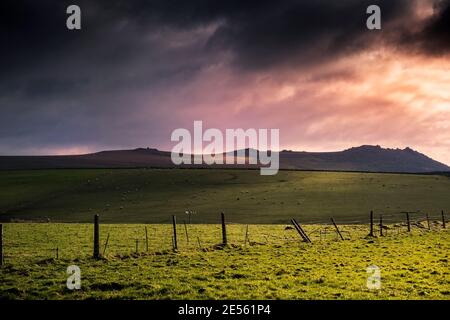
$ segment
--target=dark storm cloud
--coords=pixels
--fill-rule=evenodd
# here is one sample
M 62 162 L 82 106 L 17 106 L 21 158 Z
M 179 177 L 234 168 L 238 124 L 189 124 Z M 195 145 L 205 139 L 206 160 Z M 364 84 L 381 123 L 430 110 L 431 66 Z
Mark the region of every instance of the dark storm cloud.
M 148 144 L 157 144 L 167 134 L 157 116 L 165 117 L 158 100 L 152 101 L 152 97 L 164 90 L 186 81 L 197 72 L 208 56 L 199 54 L 202 36 L 194 33 L 194 38 L 184 45 L 172 48 L 171 43 L 177 41 L 177 33 L 154 26 L 149 30 L 139 20 L 139 16 L 122 15 L 120 2 L 109 6 L 107 2 L 78 2 L 82 9 L 83 30 L 76 32 L 66 30 L 66 7 L 73 2 L 65 1 L 10 1 L 7 6 L 2 2 L 0 36 L 6 50 L 1 50 L 0 95 L 0 153 L 13 153 L 41 146 L 90 145 L 98 146 L 123 146 L 143 143 L 143 134 L 137 131 L 136 124 L 141 121 L 140 115 L 148 109 L 154 109 L 154 117 L 149 119 L 147 124 L 141 125 L 141 130 L 154 139 Z
M 377 42 L 378 34 L 369 32 L 366 28 L 366 9 L 368 5 L 376 3 L 383 8 L 383 19 L 386 25 L 410 11 L 407 1 L 288 1 L 280 5 L 271 5 L 255 12 L 251 10 L 229 18 L 229 23 L 223 25 L 218 31 L 211 43 L 223 44 L 231 49 L 236 55 L 240 66 L 244 68 L 263 68 L 269 66 L 281 64 L 287 65 L 298 64 L 317 64 L 340 56 L 349 52 L 353 53 L 373 45 Z
M 162 136 L 167 137 L 174 117 L 190 108 L 188 101 L 181 111 L 167 101 L 206 67 L 228 63 L 237 74 L 282 67 L 315 65 L 334 60 L 344 55 L 361 52 L 387 41 L 394 41 L 394 45 L 416 48 L 422 52 L 448 52 L 449 1 L 440 2 L 433 17 L 415 35 L 405 31 L 415 0 L 288 0 L 280 1 L 258 0 L 157 0 L 117 0 L 113 1 L 71 0 L 7 0 L 0 3 L 0 37 L 2 44 L 0 55 L 0 153 L 8 153 L 23 150 L 30 146 L 81 144 L 94 143 L 103 146 L 127 146 L 139 143 L 144 131 L 149 144 L 157 145 Z M 378 4 L 382 8 L 383 32 L 369 32 L 365 27 L 366 9 L 369 4 Z M 66 26 L 66 7 L 76 3 L 82 8 L 82 31 L 67 31 Z M 142 115 L 149 110 L 152 114 L 144 125 Z M 350 71 L 342 76 L 352 76 Z
M 422 53 L 433 55 L 445 55 L 450 53 L 450 0 L 443 0 L 439 1 L 436 1 L 434 8 L 434 14 L 425 24 L 419 32 L 413 33 L 406 32 L 402 35 L 402 39 L 400 42 L 407 47 L 413 48 Z
M 448 52 L 450 49 L 450 1 L 442 1 L 437 8 L 437 14 L 425 28 L 422 36 L 424 40 L 429 43 L 429 48 L 436 51 L 441 52 Z
M 181 6 L 177 1 L 158 1 L 142 2 L 129 12 L 140 12 L 150 17 L 152 22 L 177 28 L 191 27 L 216 21 L 220 22 L 219 27 L 210 39 L 208 49 L 229 50 L 234 54 L 236 64 L 242 69 L 257 69 L 280 65 L 316 64 L 337 58 L 344 54 L 352 54 L 384 43 L 407 50 L 413 48 L 426 53 L 447 53 L 450 46 L 450 0 L 431 0 L 435 7 L 434 15 L 415 33 L 410 32 L 417 22 L 413 19 L 416 4 L 424 0 L 350 0 L 344 1 L 322 0 L 287 0 L 283 1 L 249 0 L 210 1 L 206 0 L 183 1 Z M 368 32 L 365 26 L 367 17 L 366 8 L 374 3 L 382 8 L 383 32 Z
M 408 20 L 415 0 L 351 0 L 343 1 L 321 0 L 286 0 L 282 1 L 256 0 L 235 0 L 217 1 L 203 0 L 175 1 L 171 0 L 99 1 L 75 1 L 83 10 L 83 30 L 79 32 L 68 32 L 65 28 L 65 8 L 74 1 L 44 1 L 22 0 L 6 2 L 0 14 L 2 27 L 0 34 L 10 49 L 2 54 L 5 70 L 15 71 L 19 68 L 29 68 L 39 63 L 57 60 L 65 56 L 77 55 L 76 51 L 81 49 L 93 54 L 90 58 L 94 61 L 113 64 L 132 59 L 142 44 L 138 38 L 144 34 L 167 27 L 177 31 L 190 29 L 217 23 L 218 27 L 203 49 L 231 50 L 241 67 L 262 67 L 304 59 L 304 63 L 318 62 L 345 53 L 363 49 L 373 44 L 375 33 L 369 33 L 365 27 L 367 5 L 376 4 L 382 8 L 384 33 L 395 33 L 389 27 L 390 23 L 399 20 Z M 437 5 L 438 14 L 423 31 L 422 41 L 429 41 L 437 46 L 448 47 L 449 5 L 447 0 Z M 131 38 L 126 42 L 114 43 L 121 38 Z

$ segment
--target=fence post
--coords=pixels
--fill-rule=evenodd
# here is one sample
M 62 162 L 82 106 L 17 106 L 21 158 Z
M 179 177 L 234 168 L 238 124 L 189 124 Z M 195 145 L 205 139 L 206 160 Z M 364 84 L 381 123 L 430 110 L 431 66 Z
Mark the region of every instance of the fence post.
M 297 230 L 301 237 L 303 238 L 305 242 L 312 243 L 310 239 L 309 238 L 306 233 L 300 225 L 295 219 L 292 219 L 291 222 L 292 222 L 294 226 Z
M 296 223 L 294 219 L 291 219 L 291 222 L 294 226 L 296 230 L 299 234 L 303 240 L 304 242 L 308 242 L 306 238 L 306 237 L 302 231 Z
M 149 250 L 148 243 L 148 237 L 147 226 L 145 226 L 145 234 L 146 248 L 146 252 L 150 251 Z
M 200 239 L 197 235 L 197 238 L 199 249 L 202 249 L 200 241 Z
M 103 252 L 103 256 L 104 256 L 106 251 L 109 240 L 110 234 L 108 233 L 104 248 Z
M 304 242 L 308 242 L 308 240 L 306 236 L 303 231 L 298 224 L 295 219 L 291 219 L 291 223 L 292 223 L 299 234 L 303 240 Z
M 337 232 L 341 239 L 341 240 L 345 240 L 344 239 L 340 231 L 333 218 L 331 216 L 331 221 L 333 224 Z
M 249 226 L 247 224 L 246 228 L 245 239 L 244 244 L 246 247 L 248 240 L 248 230 Z
M 305 236 L 308 242 L 312 244 L 312 242 L 307 234 L 300 224 L 294 219 L 294 221 L 303 233 Z
M 409 214 L 407 211 L 406 215 L 407 221 L 407 231 L 409 232 L 411 231 L 410 220 Z
M 373 211 L 371 211 L 370 214 L 370 231 L 369 236 L 374 237 L 374 230 L 373 225 L 374 227 L 373 216 Z
M 380 234 L 381 238 L 383 235 L 383 224 L 382 215 L 380 215 L 380 220 L 379 224 Z
M 426 217 L 428 228 L 428 230 L 431 230 L 430 222 L 429 217 L 429 215 L 430 214 L 426 213 Z
M 221 214 L 222 230 L 222 238 L 223 242 L 222 240 L 223 245 L 227 245 L 227 236 L 226 231 L 225 216 L 223 212 Z
M 173 249 L 176 250 L 178 249 L 177 244 L 177 239 L 176 222 L 176 216 L 174 215 L 172 216 L 173 230 Z
M 3 256 L 3 226 L 4 225 L 0 224 L 0 266 L 2 266 L 4 261 Z
M 100 240 L 99 233 L 99 216 L 97 213 L 94 217 L 94 252 L 93 257 L 96 259 L 100 258 Z
M 446 227 L 446 225 L 444 212 L 442 209 L 441 213 L 442 217 L 443 228 L 445 229 Z
M 189 244 L 189 239 L 187 227 L 186 222 L 183 220 L 185 231 L 187 244 Z

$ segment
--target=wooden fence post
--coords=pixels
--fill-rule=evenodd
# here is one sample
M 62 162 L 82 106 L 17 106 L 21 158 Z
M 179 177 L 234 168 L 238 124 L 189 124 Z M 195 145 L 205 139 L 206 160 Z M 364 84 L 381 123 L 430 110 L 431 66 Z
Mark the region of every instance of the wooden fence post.
M 411 230 L 410 219 L 408 211 L 406 214 L 407 222 L 407 231 L 410 232 Z
M 245 239 L 244 245 L 246 246 L 248 241 L 248 231 L 249 227 L 247 224 L 246 228 Z
M 298 232 L 304 240 L 305 242 L 312 243 L 310 239 L 309 238 L 306 233 L 300 225 L 295 219 L 292 219 L 291 221 Z
M 222 240 L 223 245 L 227 245 L 227 236 L 226 231 L 225 216 L 223 212 L 221 214 L 222 230 L 222 238 L 223 242 Z
M 341 240 L 345 240 L 344 239 L 340 231 L 333 218 L 331 216 L 331 221 L 333 224 L 337 232 L 341 239 Z
M 303 240 L 304 242 L 308 242 L 308 240 L 303 230 L 298 224 L 295 219 L 291 219 L 291 221 L 297 231 Z
M 303 240 L 304 242 L 308 242 L 305 236 L 302 231 L 297 225 L 294 219 L 291 219 L 291 222 L 294 226 L 296 230 L 299 234 Z
M 56 250 L 56 259 L 59 259 L 59 249 L 57 246 L 55 252 Z
M 308 242 L 312 244 L 312 242 L 309 237 L 305 231 L 298 222 L 294 219 L 294 221 L 298 226 L 305 236 Z
M 380 235 L 382 238 L 383 234 L 383 224 L 382 215 L 380 215 L 380 219 L 379 226 Z
M 176 216 L 174 215 L 172 216 L 173 230 L 173 249 L 176 250 L 178 249 L 177 243 L 177 239 L 176 222 Z
M 104 248 L 103 252 L 103 256 L 104 256 L 107 249 L 107 247 L 109 240 L 110 234 L 108 233 Z
M 4 261 L 3 254 L 3 226 L 4 225 L 0 224 L 0 266 L 2 266 Z
M 183 220 L 185 231 L 187 244 L 189 244 L 189 239 L 187 227 L 186 222 Z
M 96 259 L 100 258 L 100 249 L 99 224 L 99 216 L 97 213 L 94 217 L 94 250 L 93 257 Z
M 429 218 L 429 214 L 427 212 L 426 215 L 426 219 L 428 227 L 428 230 L 431 230 L 430 222 Z
M 202 249 L 200 241 L 200 239 L 197 235 L 197 238 L 199 249 Z
M 370 231 L 369 236 L 374 237 L 374 230 L 373 225 L 374 227 L 373 218 L 373 211 L 371 211 L 370 214 Z
M 442 218 L 442 222 L 444 230 L 446 228 L 445 215 L 443 209 L 441 212 Z
M 145 234 L 146 248 L 146 252 L 150 251 L 149 250 L 148 241 L 148 235 L 147 226 L 145 226 Z
M 138 253 L 139 244 L 139 240 L 137 238 L 136 240 L 136 253 Z

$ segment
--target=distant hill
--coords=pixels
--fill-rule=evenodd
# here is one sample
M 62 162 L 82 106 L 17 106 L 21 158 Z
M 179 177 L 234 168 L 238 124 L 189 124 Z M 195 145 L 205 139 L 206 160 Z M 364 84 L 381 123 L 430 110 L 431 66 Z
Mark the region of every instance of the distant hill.
M 284 150 L 280 152 L 280 169 L 314 170 L 382 172 L 416 173 L 437 172 L 450 172 L 450 167 L 409 148 L 401 149 L 386 149 L 379 146 L 370 146 L 366 145 L 337 152 L 301 152 Z M 171 161 L 170 152 L 149 148 L 140 148 L 132 150 L 126 150 L 104 151 L 96 153 L 81 155 L 55 156 L 0 156 L 0 170 L 15 169 L 39 169 L 62 168 L 120 168 L 143 167 L 170 168 L 175 167 Z M 245 164 L 246 165 L 234 165 L 234 167 L 245 168 L 254 168 L 258 166 Z M 185 165 L 182 167 L 211 167 L 204 165 Z M 248 155 L 248 149 L 245 149 L 246 155 Z M 218 165 L 214 167 L 225 167 Z
M 423 154 L 409 148 L 401 149 L 386 149 L 379 146 L 372 146 L 367 145 L 348 149 L 340 152 L 300 152 L 282 151 L 280 154 L 280 162 L 283 168 L 323 170 L 352 171 L 383 172 L 439 172 L 450 171 L 450 167 L 432 159 Z

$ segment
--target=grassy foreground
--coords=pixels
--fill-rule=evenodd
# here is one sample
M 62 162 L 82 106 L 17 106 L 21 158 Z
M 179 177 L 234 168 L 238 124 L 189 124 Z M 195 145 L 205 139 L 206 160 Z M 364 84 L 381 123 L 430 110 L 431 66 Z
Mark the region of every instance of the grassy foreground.
M 450 178 L 446 176 L 391 174 L 314 172 L 282 171 L 274 176 L 261 176 L 257 170 L 217 170 L 183 169 L 164 170 L 150 169 L 127 169 L 93 170 L 62 170 L 0 171 L 0 220 L 7 221 L 11 219 L 34 220 L 38 219 L 62 222 L 90 222 L 94 213 L 100 213 L 103 222 L 120 223 L 169 223 L 172 214 L 181 215 L 187 210 L 194 210 L 198 213 L 193 218 L 194 223 L 219 223 L 219 212 L 225 211 L 229 222 L 259 224 L 283 224 L 296 217 L 305 222 L 329 221 L 330 215 L 340 221 L 367 220 L 369 211 L 373 209 L 377 213 L 391 214 L 400 212 L 421 210 L 432 215 L 450 209 Z
M 285 230 L 285 225 L 249 225 L 249 243 L 244 245 L 246 225 L 228 225 L 230 245 L 224 248 L 215 245 L 220 242 L 221 230 L 218 225 L 187 225 L 189 244 L 182 224 L 178 226 L 179 250 L 175 254 L 171 249 L 171 225 L 101 225 L 101 252 L 108 234 L 110 235 L 105 257 L 98 261 L 92 259 L 92 224 L 5 224 L 4 228 L 5 266 L 0 269 L 0 299 L 258 299 L 450 299 L 450 271 L 448 262 L 450 249 L 450 232 L 437 227 L 431 231 L 414 227 L 411 233 L 406 233 L 403 227 L 388 230 L 388 235 L 382 238 L 366 239 L 367 226 L 343 226 L 342 231 L 349 240 L 339 242 L 331 226 L 310 225 L 305 227 L 314 244 L 300 243 L 294 230 Z M 68 265 L 78 265 L 81 270 L 81 290 L 70 291 L 66 287 Z M 369 290 L 366 285 L 368 275 L 365 268 L 372 265 L 378 266 L 381 271 L 381 290 Z M 148 232 L 149 246 L 148 252 L 145 243 L 145 226 Z M 60 259 L 55 259 L 57 247 Z

